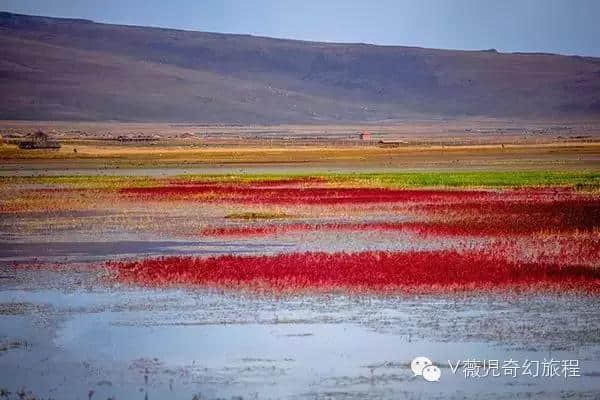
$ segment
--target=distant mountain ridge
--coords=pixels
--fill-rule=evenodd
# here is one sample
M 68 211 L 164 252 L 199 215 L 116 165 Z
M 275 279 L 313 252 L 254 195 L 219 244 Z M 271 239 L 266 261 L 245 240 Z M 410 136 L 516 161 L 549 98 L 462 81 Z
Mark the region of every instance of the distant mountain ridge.
M 102 24 L 86 20 L 29 16 L 0 12 L 0 119 L 166 121 L 264 123 L 389 120 L 421 116 L 579 117 L 600 116 L 600 58 L 526 53 L 499 53 L 492 49 L 480 51 L 441 50 L 412 47 L 312 42 L 228 34 L 198 32 L 159 28 Z

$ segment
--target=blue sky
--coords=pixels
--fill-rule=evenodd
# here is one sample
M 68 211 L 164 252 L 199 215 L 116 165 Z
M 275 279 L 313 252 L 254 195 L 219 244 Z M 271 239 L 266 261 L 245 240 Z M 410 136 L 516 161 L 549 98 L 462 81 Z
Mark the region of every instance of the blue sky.
M 368 1 L 336 0 L 239 0 L 77 0 L 0 0 L 0 10 L 40 15 L 87 18 L 100 22 L 155 26 L 218 32 L 243 33 L 266 36 L 307 40 L 407 45 L 437 48 L 466 49 L 484 49 L 495 48 L 501 51 L 551 52 L 557 53 L 600 56 L 600 0 L 372 0 Z

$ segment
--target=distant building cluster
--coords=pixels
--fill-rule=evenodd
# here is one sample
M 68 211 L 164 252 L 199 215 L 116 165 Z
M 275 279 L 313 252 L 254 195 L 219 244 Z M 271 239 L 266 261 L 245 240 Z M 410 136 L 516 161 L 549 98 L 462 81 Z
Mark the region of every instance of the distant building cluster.
M 37 132 L 27 135 L 25 139 L 20 141 L 18 145 L 20 149 L 59 149 L 61 146 L 59 142 L 50 138 L 45 132 L 41 131 L 37 131 Z

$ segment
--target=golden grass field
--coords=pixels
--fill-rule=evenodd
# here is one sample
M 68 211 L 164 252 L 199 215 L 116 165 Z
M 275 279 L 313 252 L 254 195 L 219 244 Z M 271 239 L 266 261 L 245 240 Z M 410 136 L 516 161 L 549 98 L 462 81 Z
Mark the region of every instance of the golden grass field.
M 543 170 L 548 169 L 556 170 L 573 169 L 600 170 L 600 143 L 562 143 L 513 145 L 409 146 L 397 148 L 381 148 L 376 146 L 350 147 L 313 146 L 309 147 L 292 146 L 286 147 L 250 147 L 246 146 L 204 147 L 169 145 L 142 146 L 127 144 L 120 145 L 86 144 L 62 144 L 61 150 L 20 150 L 16 145 L 6 144 L 0 146 L 0 158 L 4 166 L 28 168 L 38 165 L 52 165 L 56 167 L 73 168 L 78 166 L 90 168 L 115 167 L 135 167 L 154 168 L 186 166 L 244 165 L 251 166 L 293 166 L 341 168 L 406 169 L 416 168 L 437 169 L 487 169 L 506 168 Z
M 471 118 L 460 120 L 430 120 L 381 124 L 331 125 L 286 125 L 264 126 L 181 124 L 50 122 L 0 121 L 3 143 L 0 147 L 0 171 L 4 176 L 29 170 L 66 170 L 78 168 L 89 169 L 141 168 L 199 168 L 209 173 L 214 169 L 237 168 L 234 172 L 278 173 L 291 169 L 295 172 L 323 172 L 439 170 L 449 171 L 490 170 L 579 170 L 600 171 L 600 124 L 596 121 L 520 121 Z M 42 130 L 61 143 L 61 150 L 22 150 L 15 144 L 36 130 Z M 360 140 L 361 132 L 370 132 L 370 140 Z M 151 139 L 135 141 L 140 137 Z

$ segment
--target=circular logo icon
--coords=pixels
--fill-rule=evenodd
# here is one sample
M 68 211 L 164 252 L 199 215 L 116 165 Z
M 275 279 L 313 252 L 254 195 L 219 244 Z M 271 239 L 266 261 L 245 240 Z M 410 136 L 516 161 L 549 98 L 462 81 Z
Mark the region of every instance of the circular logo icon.
M 430 365 L 425 367 L 422 371 L 422 375 L 425 380 L 429 382 L 438 382 L 441 376 L 441 371 L 438 366 L 432 365 Z
M 415 376 L 421 376 L 424 368 L 432 365 L 432 361 L 426 357 L 424 357 L 420 356 L 413 359 L 411 363 L 411 368 Z

